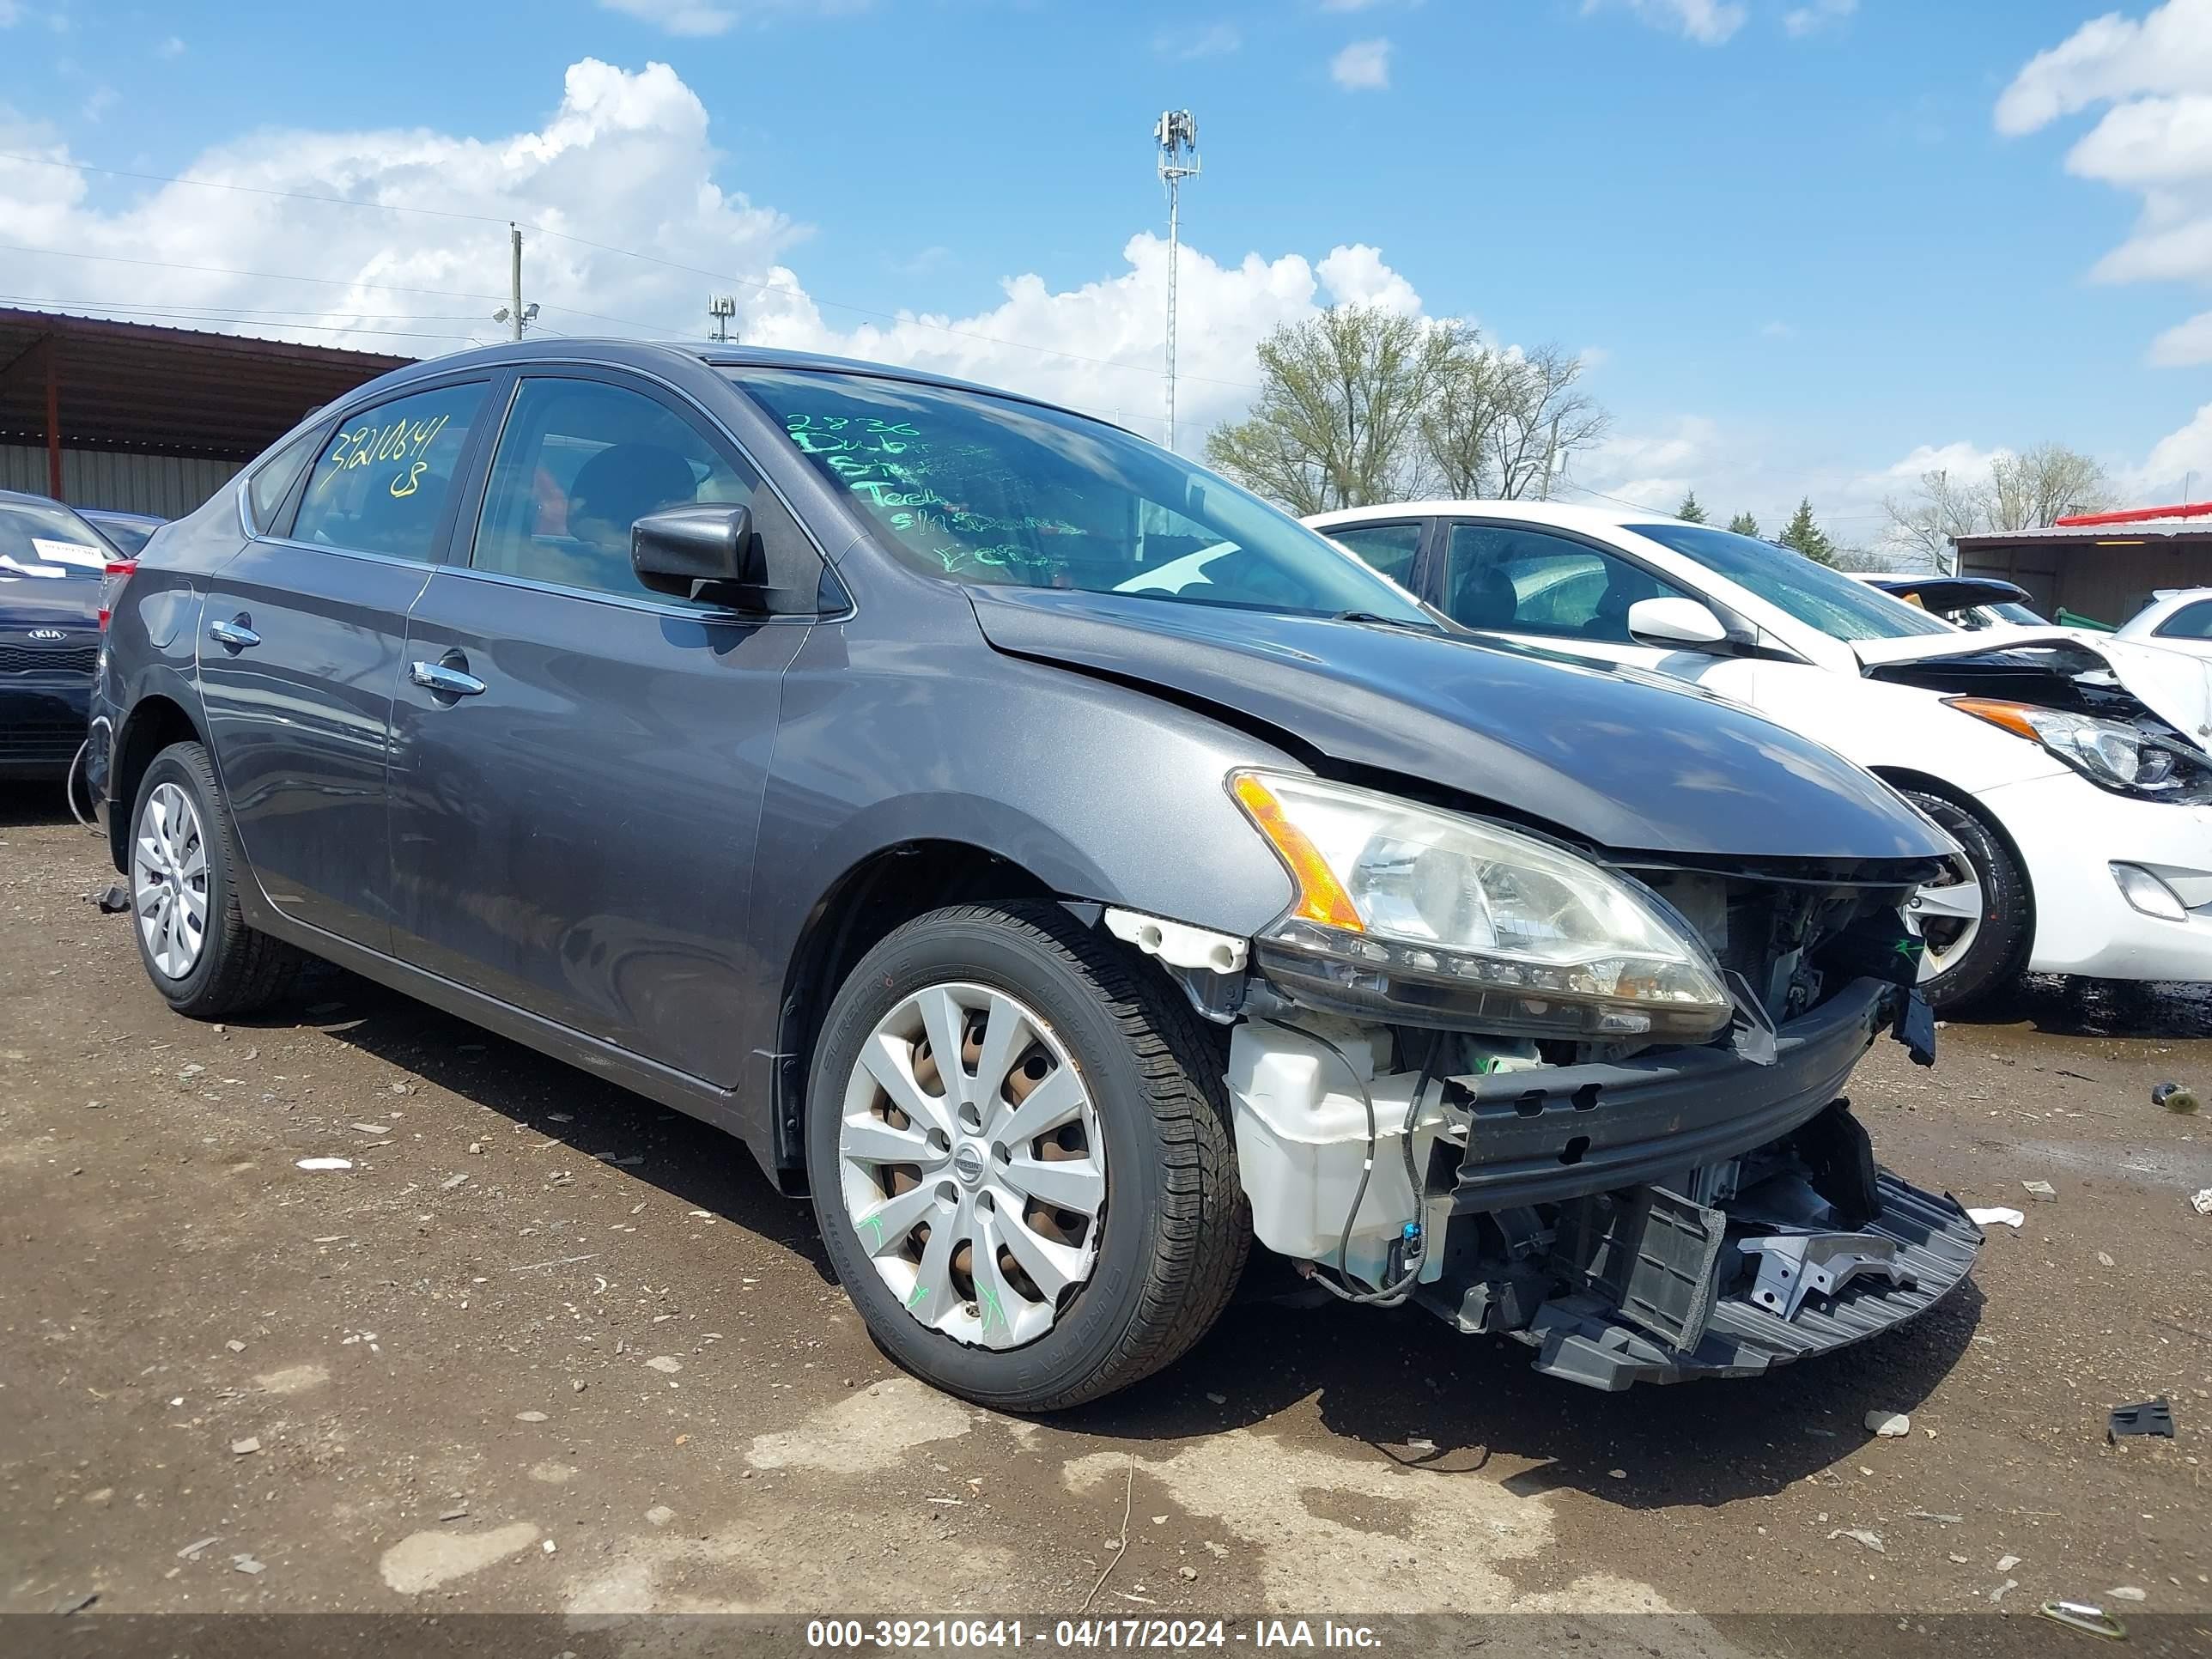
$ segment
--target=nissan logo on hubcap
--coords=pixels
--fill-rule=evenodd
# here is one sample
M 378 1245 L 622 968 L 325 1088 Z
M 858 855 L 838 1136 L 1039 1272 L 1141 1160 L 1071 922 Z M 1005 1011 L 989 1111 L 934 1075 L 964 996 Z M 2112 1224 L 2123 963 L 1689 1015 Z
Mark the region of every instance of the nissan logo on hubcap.
M 981 1152 L 973 1143 L 962 1145 L 952 1159 L 955 1171 L 963 1182 L 971 1187 L 979 1184 L 984 1174 L 985 1160 Z

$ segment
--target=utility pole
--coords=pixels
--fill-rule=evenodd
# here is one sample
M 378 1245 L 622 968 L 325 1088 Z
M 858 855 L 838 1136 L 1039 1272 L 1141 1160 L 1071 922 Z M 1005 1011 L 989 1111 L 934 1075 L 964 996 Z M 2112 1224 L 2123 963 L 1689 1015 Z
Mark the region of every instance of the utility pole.
M 710 295 L 707 307 L 707 313 L 715 322 L 716 331 L 714 337 L 717 343 L 727 343 L 730 338 L 728 325 L 736 310 L 734 297 L 727 295 Z
M 1547 447 L 1540 490 L 1540 500 L 1550 501 L 1555 471 L 1559 465 L 1559 434 L 1561 418 L 1556 415 L 1551 423 Z
M 511 222 L 511 303 L 493 313 L 493 320 L 511 325 L 513 339 L 519 342 L 523 338 L 526 325 L 536 319 L 540 307 L 534 302 L 526 307 L 522 300 L 522 234 L 518 225 Z
M 1172 450 L 1176 443 L 1176 391 L 1180 183 L 1185 179 L 1197 176 L 1200 171 L 1194 118 L 1188 109 L 1164 112 L 1155 126 L 1158 175 L 1167 189 L 1170 205 L 1165 343 L 1165 389 L 1167 447 Z

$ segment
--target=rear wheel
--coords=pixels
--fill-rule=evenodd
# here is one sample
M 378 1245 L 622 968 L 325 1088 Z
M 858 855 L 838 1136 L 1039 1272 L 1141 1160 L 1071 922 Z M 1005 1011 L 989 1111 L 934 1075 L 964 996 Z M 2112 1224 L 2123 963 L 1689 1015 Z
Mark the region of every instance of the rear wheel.
M 1979 814 L 1948 797 L 1907 790 L 1905 796 L 1940 825 L 1965 850 L 1968 869 L 1964 874 L 1918 889 L 1909 903 L 1924 939 L 1920 988 L 1935 1008 L 1946 1011 L 1964 1008 L 2008 987 L 2024 967 L 2033 935 L 2033 905 L 2028 884 L 2008 847 Z
M 875 1338 L 896 1361 L 939 1387 L 996 1408 L 1042 1411 L 1071 1406 L 1124 1387 L 1178 1357 L 1209 1329 L 1236 1284 L 1249 1243 L 1249 1222 L 1234 1172 L 1221 1056 L 1184 1005 L 1054 904 L 940 909 L 896 930 L 862 960 L 837 994 L 817 1045 L 809 1097 L 808 1170 L 817 1217 L 833 1265 Z
M 128 873 L 136 941 L 149 977 L 173 1009 L 194 1018 L 213 1019 L 252 1012 L 281 996 L 307 958 L 294 948 L 247 927 L 241 918 L 236 891 L 246 873 L 209 757 L 197 741 L 172 744 L 155 757 L 142 778 L 132 814 Z

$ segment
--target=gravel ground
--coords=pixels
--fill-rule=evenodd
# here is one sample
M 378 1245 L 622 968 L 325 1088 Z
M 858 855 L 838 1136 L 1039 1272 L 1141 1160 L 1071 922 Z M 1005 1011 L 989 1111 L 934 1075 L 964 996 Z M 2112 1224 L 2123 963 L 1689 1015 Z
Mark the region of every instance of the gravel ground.
M 333 970 L 272 1018 L 211 1028 L 171 1016 L 145 981 L 126 928 L 86 902 L 112 879 L 99 841 L 20 790 L 0 806 L 0 1611 L 48 1612 L 95 1592 L 105 1612 L 1075 1611 L 1122 1614 L 1454 1611 L 1659 1612 L 1653 1650 L 1728 1651 L 1730 1614 L 1989 1612 L 2134 1587 L 2130 1614 L 2212 1614 L 2212 1224 L 2188 1200 L 2212 1182 L 2212 1000 L 2179 991 L 2037 984 L 1987 1023 L 1950 1024 L 1932 1075 L 1885 1042 L 1853 1081 L 1882 1158 L 1917 1183 L 2027 1212 L 2022 1230 L 1994 1229 L 1972 1287 L 1907 1332 L 1763 1379 L 1601 1395 L 1534 1376 L 1519 1346 L 1457 1338 L 1426 1314 L 1242 1304 L 1179 1366 L 1099 1406 L 1032 1423 L 981 1412 L 921 1388 L 884 1361 L 830 1278 L 805 1206 L 778 1196 L 734 1141 L 550 1060 Z M 2106 1410 L 2165 1394 L 2179 1437 L 2106 1444 Z M 2185 1118 L 2149 1103 L 2162 1079 L 2195 1084 L 2209 1110 Z M 1909 1413 L 1909 1435 L 1876 1438 L 1863 1425 L 1869 1410 Z M 295 1160 L 326 1155 L 353 1168 L 312 1174 Z

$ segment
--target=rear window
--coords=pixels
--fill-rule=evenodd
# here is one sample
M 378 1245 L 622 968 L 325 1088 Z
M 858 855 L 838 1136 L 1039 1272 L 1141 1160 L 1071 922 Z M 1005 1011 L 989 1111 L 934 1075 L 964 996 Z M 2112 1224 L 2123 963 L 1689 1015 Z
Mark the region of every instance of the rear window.
M 56 504 L 0 501 L 0 578 L 13 580 L 62 580 L 101 577 L 106 563 L 118 556 L 117 550 L 92 526 L 70 509 Z
M 1711 526 L 1677 523 L 1624 525 L 1623 529 L 1670 549 L 1757 595 L 1800 622 L 1845 642 L 1942 635 L 1954 631 L 1947 624 L 1905 603 L 1790 550 Z

